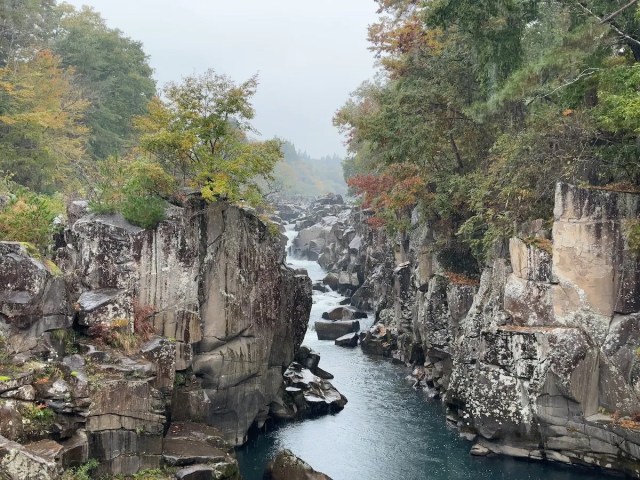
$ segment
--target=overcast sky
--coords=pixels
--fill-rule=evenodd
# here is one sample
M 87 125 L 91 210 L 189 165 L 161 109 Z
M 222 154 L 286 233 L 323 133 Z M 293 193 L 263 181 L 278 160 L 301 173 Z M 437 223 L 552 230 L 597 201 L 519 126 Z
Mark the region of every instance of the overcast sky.
M 258 72 L 260 83 L 254 102 L 256 113 L 254 125 L 266 139 L 277 136 L 293 141 L 299 150 L 305 150 L 314 156 L 345 153 L 342 140 L 331 123 L 332 116 L 361 82 L 373 76 L 373 59 L 366 42 L 367 26 L 375 20 L 375 0 L 74 0 L 66 0 L 75 6 L 88 5 L 101 13 L 111 27 L 119 28 L 128 36 L 143 43 L 159 85 L 211 68 L 240 82 Z

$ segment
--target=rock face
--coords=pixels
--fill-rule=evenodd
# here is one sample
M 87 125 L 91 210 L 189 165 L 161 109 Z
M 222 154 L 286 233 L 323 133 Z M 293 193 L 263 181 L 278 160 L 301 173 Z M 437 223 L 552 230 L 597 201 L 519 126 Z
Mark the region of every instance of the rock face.
M 35 348 L 43 333 L 57 329 L 71 327 L 70 311 L 64 279 L 61 272 L 53 263 L 30 255 L 28 245 L 19 243 L 0 242 L 0 330 L 5 340 L 4 348 L 11 354 L 21 353 Z
M 263 478 L 266 480 L 331 480 L 331 478 L 324 474 L 316 471 L 308 464 L 288 450 L 283 450 L 277 454 L 273 461 L 268 464 Z
M 73 222 L 66 230 L 54 263 L 37 260 L 24 245 L 0 242 L 0 432 L 23 443 L 52 437 L 61 448 L 54 465 L 72 466 L 94 457 L 101 461 L 100 473 L 130 475 L 141 469 L 156 468 L 172 456 L 163 450 L 163 438 L 171 422 L 198 422 L 215 428 L 221 441 L 236 445 L 243 443 L 252 424 L 262 425 L 275 408 L 280 415 L 287 405 L 283 372 L 291 365 L 306 330 L 311 306 L 311 283 L 308 277 L 284 265 L 284 238 L 267 227 L 252 211 L 221 202 L 206 204 L 191 196 L 183 207 L 171 206 L 166 219 L 151 231 L 132 226 L 117 215 L 88 215 L 74 204 L 69 216 Z M 30 424 L 28 431 L 23 428 L 27 414 L 40 418 L 39 409 L 46 409 L 46 424 Z M 9 469 L 0 468 L 0 477 Z M 143 335 L 148 342 L 136 340 Z
M 3 479 L 12 480 L 21 480 L 25 479 L 34 480 L 53 480 L 59 478 L 60 472 L 60 466 L 56 463 L 55 458 L 45 452 L 32 451 L 28 448 L 0 436 L 0 473 Z
M 370 230 L 365 221 L 369 212 L 356 210 L 334 214 L 339 220 L 332 224 L 320 260 L 330 272 L 325 283 L 337 289 L 357 276 L 359 284 L 350 286 L 351 306 L 375 311 L 376 322 L 370 331 L 360 334 L 361 348 L 372 354 L 391 356 L 398 361 L 416 365 L 416 382 L 443 399 L 448 409 L 448 419 L 455 422 L 466 438 L 476 438 L 475 454 L 496 453 L 618 470 L 640 479 L 640 371 L 637 350 L 640 345 L 640 261 L 626 243 L 626 225 L 640 218 L 640 195 L 583 189 L 560 183 L 557 187 L 553 227 L 540 220 L 520 227 L 519 234 L 506 245 L 499 245 L 477 280 L 444 269 L 432 229 L 414 216 L 409 234 L 389 239 L 383 232 Z

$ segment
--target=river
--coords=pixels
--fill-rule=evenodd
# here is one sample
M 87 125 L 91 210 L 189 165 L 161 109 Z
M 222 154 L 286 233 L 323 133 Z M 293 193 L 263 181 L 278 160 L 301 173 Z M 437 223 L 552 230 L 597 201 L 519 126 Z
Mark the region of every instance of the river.
M 327 474 L 334 480 L 495 480 L 591 480 L 602 479 L 602 475 L 587 471 L 537 462 L 529 462 L 502 457 L 486 458 L 470 457 L 469 452 L 471 443 L 460 438 L 456 430 L 446 425 L 442 403 L 428 399 L 424 392 L 414 390 L 406 377 L 410 372 L 406 367 L 392 364 L 389 360 L 364 355 L 360 348 L 348 349 L 335 346 L 333 341 L 318 341 L 313 327 L 314 322 L 321 318 L 321 314 L 336 305 L 343 298 L 335 293 L 314 292 L 311 316 L 304 343 L 321 354 L 320 367 L 336 376 L 331 382 L 349 401 L 344 410 L 336 414 L 289 424 L 252 437 L 246 445 L 237 451 L 243 480 L 261 480 L 265 465 L 279 449 L 288 448 L 317 470 Z M 316 262 L 287 258 L 294 268 L 306 268 L 313 282 L 322 279 L 325 273 Z M 296 232 L 288 229 L 287 234 L 291 242 Z M 373 322 L 366 320 L 360 324 L 364 329 Z

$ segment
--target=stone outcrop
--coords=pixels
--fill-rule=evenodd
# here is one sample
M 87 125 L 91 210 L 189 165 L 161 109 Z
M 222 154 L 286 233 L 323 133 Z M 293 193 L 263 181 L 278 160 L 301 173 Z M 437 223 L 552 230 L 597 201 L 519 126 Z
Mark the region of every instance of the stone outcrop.
M 167 446 L 192 440 L 165 438 L 170 422 L 199 423 L 216 429 L 218 440 L 232 446 L 243 443 L 251 425 L 261 426 L 269 416 L 283 416 L 283 408 L 294 418 L 283 374 L 294 359 L 306 330 L 311 304 L 311 283 L 307 275 L 285 266 L 284 237 L 269 227 L 251 210 L 220 202 L 208 204 L 189 196 L 183 206 L 170 206 L 166 219 L 151 231 L 132 226 L 120 216 L 87 214 L 86 203 L 74 202 L 70 207 L 68 227 L 57 242 L 56 263 L 37 259 L 24 244 L 0 243 L 0 433 L 29 447 L 34 441 L 47 440 L 59 447 L 53 462 L 55 468 L 75 466 L 93 457 L 101 461 L 98 474 L 127 474 L 173 462 L 186 468 L 193 462 L 179 459 Z M 235 478 L 223 467 L 211 478 Z M 11 443 L 16 459 L 25 456 Z M 194 478 L 195 472 L 183 472 L 184 478 Z M 0 476 L 10 471 L 2 466 Z
M 41 340 L 42 334 L 57 329 L 71 327 L 70 308 L 64 279 L 61 272 L 53 262 L 43 259 L 27 244 L 8 242 L 0 242 L 0 332 L 4 339 L 4 348 L 8 354 L 16 355 L 34 349 Z
M 308 464 L 298 457 L 297 457 L 289 450 L 283 450 L 277 454 L 275 458 L 268 464 L 263 478 L 266 480 L 331 480 L 331 478 L 324 474 L 316 471 Z
M 376 324 L 360 336 L 361 347 L 368 353 L 387 356 L 414 366 L 415 382 L 446 403 L 449 418 L 466 438 L 475 438 L 474 454 L 495 453 L 617 470 L 640 479 L 640 371 L 637 351 L 640 346 L 640 261 L 626 241 L 626 227 L 640 218 L 640 195 L 579 188 L 560 183 L 557 187 L 553 225 L 539 220 L 519 227 L 519 233 L 506 244 L 496 244 L 491 258 L 476 278 L 443 268 L 436 233 L 414 215 L 409 233 L 392 238 L 367 226 L 368 211 L 355 210 L 334 214 L 335 223 L 322 222 L 326 242 L 318 261 L 330 271 L 324 283 L 351 294 L 351 306 L 374 311 Z M 359 281 L 346 287 L 352 276 Z
M 0 473 L 3 479 L 12 480 L 21 480 L 25 479 L 34 480 L 53 480 L 58 478 L 61 472 L 60 465 L 56 462 L 55 455 L 55 451 L 34 447 L 24 446 L 0 436 Z
M 313 323 L 319 340 L 334 340 L 350 333 L 356 333 L 360 331 L 360 323 L 356 320 L 319 320 Z

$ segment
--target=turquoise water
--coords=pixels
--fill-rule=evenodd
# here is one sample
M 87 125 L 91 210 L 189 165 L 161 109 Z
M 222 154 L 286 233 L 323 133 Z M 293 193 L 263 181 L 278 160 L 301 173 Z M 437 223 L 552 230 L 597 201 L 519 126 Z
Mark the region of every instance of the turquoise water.
M 237 454 L 244 480 L 260 480 L 266 463 L 281 449 L 288 448 L 316 469 L 329 475 L 334 480 L 417 480 L 421 479 L 440 480 L 520 479 L 527 480 L 594 480 L 603 476 L 589 471 L 573 469 L 536 462 L 527 462 L 502 457 L 494 458 L 479 458 L 468 455 L 471 443 L 459 438 L 457 431 L 446 426 L 442 403 L 428 399 L 424 392 L 414 390 L 405 378 L 410 372 L 407 368 L 393 364 L 387 360 L 368 356 L 362 353 L 360 348 L 346 349 L 335 346 L 331 341 L 319 341 L 311 327 L 303 342 L 321 354 L 320 367 L 334 374 L 335 378 L 332 382 L 349 400 L 344 410 L 334 415 L 293 423 L 253 437 Z M 342 298 L 334 294 L 320 294 L 315 292 L 310 325 Z M 293 261 L 296 267 L 307 268 L 312 279 L 322 278 L 325 274 L 315 262 Z

